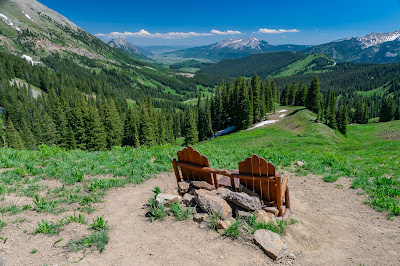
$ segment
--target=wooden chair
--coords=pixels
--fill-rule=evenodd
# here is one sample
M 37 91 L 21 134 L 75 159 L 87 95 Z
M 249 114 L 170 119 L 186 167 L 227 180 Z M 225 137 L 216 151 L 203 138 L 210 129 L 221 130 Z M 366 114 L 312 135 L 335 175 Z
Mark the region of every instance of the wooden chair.
M 178 152 L 177 151 L 178 161 L 174 158 L 172 159 L 172 163 L 176 177 L 178 183 L 182 181 L 205 181 L 213 185 L 217 188 L 219 187 L 217 178 L 216 174 L 230 175 L 229 171 L 218 169 L 214 169 L 210 168 L 209 161 L 207 157 L 202 155 L 197 151 L 193 149 L 194 148 L 190 146 Z
M 279 212 L 279 216 L 287 216 L 290 212 L 290 203 L 288 182 L 288 178 L 283 178 L 276 173 L 274 164 L 268 163 L 265 159 L 255 155 L 251 157 L 247 158 L 243 161 L 239 162 L 239 172 L 231 172 L 231 186 L 236 188 L 234 180 L 236 178 L 240 179 L 240 184 L 253 191 L 258 194 L 260 198 L 264 203 L 264 205 L 270 205 L 277 206 Z M 287 207 L 283 213 L 283 206 Z

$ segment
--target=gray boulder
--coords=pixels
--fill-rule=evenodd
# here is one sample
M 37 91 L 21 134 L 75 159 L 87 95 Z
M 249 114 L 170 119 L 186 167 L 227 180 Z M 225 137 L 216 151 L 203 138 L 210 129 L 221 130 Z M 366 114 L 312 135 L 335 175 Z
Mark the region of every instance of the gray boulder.
M 261 230 L 257 230 L 254 234 L 253 239 L 255 243 L 259 245 L 264 252 L 271 258 L 275 260 L 279 259 L 284 255 L 285 255 L 287 248 L 286 242 L 277 234 L 273 232 L 268 230 L 263 229 Z
M 203 181 L 192 181 L 190 184 L 192 188 L 199 189 L 203 189 L 208 190 L 210 191 L 215 189 L 214 185 L 207 183 L 209 182 Z
M 161 193 L 157 195 L 156 200 L 158 204 L 163 204 L 167 206 L 168 206 L 173 203 L 179 202 L 179 204 L 182 200 L 182 197 L 178 195 L 171 194 L 165 193 Z
M 200 190 L 196 190 L 194 196 L 195 196 L 195 200 L 197 204 L 204 212 L 211 213 L 219 213 L 219 214 L 222 219 L 226 219 L 232 215 L 232 210 L 228 203 L 214 192 L 209 191 L 204 189 L 198 189 Z
M 231 192 L 226 196 L 225 200 L 229 201 L 246 210 L 253 211 L 263 208 L 260 200 L 258 197 L 254 197 L 250 196 L 245 193 L 241 192 Z

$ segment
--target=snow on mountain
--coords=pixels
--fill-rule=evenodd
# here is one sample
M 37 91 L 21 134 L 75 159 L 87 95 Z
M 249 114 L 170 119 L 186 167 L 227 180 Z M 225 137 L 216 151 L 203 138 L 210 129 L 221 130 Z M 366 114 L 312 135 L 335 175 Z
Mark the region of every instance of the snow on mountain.
M 262 50 L 262 46 L 264 46 L 268 45 L 268 43 L 264 41 L 258 39 L 254 37 L 249 37 L 245 38 L 233 39 L 224 40 L 215 44 L 210 47 L 210 50 L 226 48 L 233 50 L 242 50 L 247 49 Z
M 372 33 L 356 39 L 362 43 L 363 50 L 364 49 L 373 46 L 375 46 L 386 42 L 393 41 L 399 38 L 400 36 L 400 30 L 397 31 L 389 33 Z

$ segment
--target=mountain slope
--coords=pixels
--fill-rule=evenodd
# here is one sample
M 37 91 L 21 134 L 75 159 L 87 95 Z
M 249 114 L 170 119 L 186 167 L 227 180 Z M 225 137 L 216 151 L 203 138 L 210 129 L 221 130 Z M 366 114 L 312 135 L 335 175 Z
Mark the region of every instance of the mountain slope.
M 389 33 L 373 33 L 360 37 L 352 37 L 320 45 L 302 50 L 302 52 L 311 53 L 323 53 L 327 54 L 337 61 L 339 61 L 369 63 L 381 63 L 400 62 L 400 30 Z
M 184 49 L 163 54 L 166 57 L 195 58 L 209 59 L 216 61 L 226 59 L 236 58 L 240 58 L 255 54 L 271 52 L 288 51 L 295 51 L 303 49 L 308 46 L 298 45 L 280 45 L 276 46 L 272 45 L 265 41 L 258 39 L 254 37 L 247 37 L 249 38 L 230 39 L 215 43 L 211 45 Z
M 118 39 L 113 39 L 107 42 L 107 44 L 111 47 L 122 50 L 123 51 L 136 57 L 140 59 L 148 59 L 145 55 L 141 53 L 140 49 L 136 47 L 125 39 L 120 38 Z
M 235 77 L 239 75 L 244 76 L 251 76 L 255 73 L 264 78 L 270 76 L 284 76 L 312 72 L 319 72 L 330 66 L 334 65 L 334 61 L 330 58 L 324 55 L 306 55 L 295 52 L 278 52 L 276 53 L 271 53 L 257 54 L 244 58 L 223 60 L 210 66 L 202 68 L 198 73 L 207 73 L 225 76 Z

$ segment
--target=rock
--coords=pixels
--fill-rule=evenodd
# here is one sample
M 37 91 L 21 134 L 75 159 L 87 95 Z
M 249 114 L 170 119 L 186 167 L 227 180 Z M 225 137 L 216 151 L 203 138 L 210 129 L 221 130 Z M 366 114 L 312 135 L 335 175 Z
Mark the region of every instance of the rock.
M 271 213 L 268 213 L 263 210 L 256 210 L 254 213 L 255 216 L 256 214 L 256 222 L 260 223 L 264 223 L 267 224 L 274 221 L 275 216 Z
M 239 192 L 243 192 L 247 194 L 248 195 L 255 197 L 258 197 L 259 199 L 259 195 L 255 192 L 251 190 L 250 190 L 246 187 L 241 184 L 239 186 Z
M 178 185 L 178 192 L 181 194 L 187 193 L 189 190 L 189 188 L 190 184 L 186 182 L 179 182 Z
M 232 210 L 228 203 L 223 199 L 216 195 L 217 194 L 204 189 L 200 189 L 195 191 L 195 200 L 198 206 L 204 211 L 208 213 L 219 213 L 219 214 L 222 219 L 226 219 L 226 218 L 231 216 L 232 214 Z
M 228 228 L 232 225 L 232 222 L 229 220 L 217 220 L 216 222 L 215 220 L 215 225 L 216 229 L 224 229 L 224 230 Z
M 228 189 L 224 187 L 220 187 L 216 190 L 216 194 L 220 197 L 224 199 L 227 197 L 227 196 L 231 191 Z
M 280 215 L 279 214 L 279 212 L 277 208 L 273 207 L 265 207 L 262 209 L 268 213 L 272 213 L 276 216 Z
M 236 212 L 235 215 L 236 213 L 236 218 L 238 217 L 242 217 L 246 218 L 251 216 L 252 214 L 246 211 L 241 210 L 237 209 L 236 208 Z
M 184 193 L 182 200 L 183 204 L 184 204 L 189 207 L 189 206 L 193 206 L 195 205 L 195 201 L 194 196 L 189 194 L 190 193 L 186 193 L 185 195 Z
M 191 207 L 183 206 L 181 208 L 183 212 L 186 212 L 188 210 L 190 214 L 196 214 L 197 212 L 196 208 L 195 207 Z
M 195 189 L 193 188 L 191 188 L 188 193 L 191 195 L 194 195 L 195 191 Z
M 206 213 L 197 213 L 193 216 L 193 220 L 198 223 L 200 223 L 204 221 L 208 218 L 209 215 Z
M 263 229 L 261 230 L 257 230 L 254 234 L 253 239 L 255 243 L 259 245 L 266 254 L 271 258 L 275 260 L 279 259 L 286 253 L 287 247 L 287 246 L 284 240 L 277 234 L 273 232 L 268 230 Z
M 204 221 L 200 223 L 199 226 L 200 229 L 207 229 L 208 227 L 208 223 L 205 221 Z
M 262 205 L 260 200 L 258 197 L 254 197 L 250 196 L 245 193 L 241 192 L 230 192 L 225 198 L 226 200 L 235 204 L 242 208 L 250 211 L 254 211 L 262 208 Z
M 305 162 L 301 161 L 297 161 L 296 164 L 301 167 L 303 167 L 305 164 Z
M 289 259 L 294 260 L 296 259 L 296 257 L 293 253 L 289 253 L 287 256 Z
M 168 206 L 173 203 L 178 202 L 180 203 L 182 201 L 182 197 L 178 195 L 163 193 L 161 193 L 157 195 L 156 200 L 158 204 L 163 204 L 167 206 Z
M 198 189 L 203 189 L 208 190 L 210 191 L 215 189 L 214 185 L 210 184 L 205 181 L 192 181 L 191 183 L 191 187 Z

